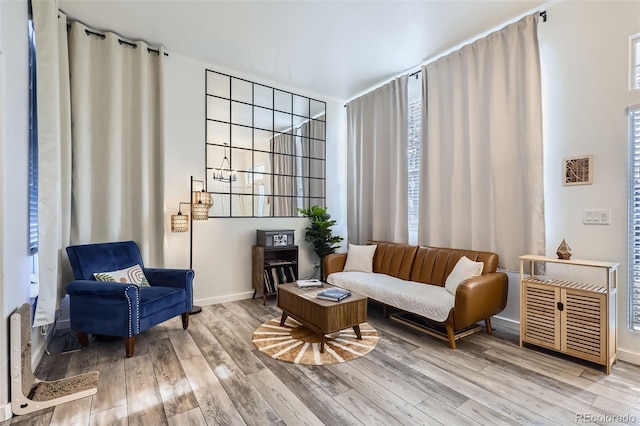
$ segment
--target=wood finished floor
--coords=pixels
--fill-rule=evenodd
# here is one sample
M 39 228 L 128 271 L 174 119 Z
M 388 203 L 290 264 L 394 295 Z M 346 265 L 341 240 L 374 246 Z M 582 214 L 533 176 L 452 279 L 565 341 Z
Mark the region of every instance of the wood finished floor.
M 370 305 L 369 322 L 380 332 L 379 346 L 364 358 L 334 366 L 299 366 L 270 359 L 257 351 L 251 341 L 252 332 L 260 323 L 280 315 L 272 297 L 265 308 L 258 299 L 205 307 L 202 313 L 191 317 L 188 331 L 183 331 L 179 317 L 146 331 L 137 338 L 134 358 L 125 359 L 123 342 L 92 342 L 89 347 L 73 353 L 45 355 L 36 372 L 37 377 L 51 380 L 92 370 L 100 371 L 99 388 L 96 395 L 24 416 L 16 416 L 0 425 L 243 425 L 363 424 L 368 425 L 477 425 L 620 423 L 640 424 L 640 367 L 618 361 L 609 377 L 594 366 L 518 346 L 518 335 L 509 330 L 500 328 L 492 335 L 482 332 L 461 340 L 456 351 L 451 351 L 445 343 L 384 319 L 377 308 Z M 626 416 L 617 420 L 613 415 Z

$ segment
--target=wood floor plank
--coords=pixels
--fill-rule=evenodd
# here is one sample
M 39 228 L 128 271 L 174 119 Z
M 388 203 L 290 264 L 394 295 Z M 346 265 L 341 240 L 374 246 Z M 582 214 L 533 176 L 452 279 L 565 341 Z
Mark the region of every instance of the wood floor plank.
M 92 414 L 90 420 L 90 426 L 127 426 L 128 424 L 127 406 L 124 405 L 119 406 Z
M 578 363 L 576 359 L 570 358 L 564 355 L 555 353 L 550 351 L 549 353 L 539 351 L 534 347 L 525 346 L 524 348 L 505 341 L 503 339 L 497 338 L 492 344 L 492 349 L 499 349 L 518 356 L 526 357 L 539 363 L 557 369 L 559 369 L 571 375 L 580 376 L 584 371 L 586 367 Z
M 103 411 L 112 409 L 127 404 L 126 387 L 125 362 L 124 356 L 118 359 L 106 358 L 108 360 L 97 365 L 97 369 L 100 373 L 98 383 L 98 391 L 93 397 L 93 404 L 91 408 L 91 414 L 93 415 Z
M 564 408 L 570 411 L 575 421 L 575 413 L 590 413 L 596 415 L 610 414 L 598 409 L 594 409 L 592 405 L 576 399 L 569 397 L 562 393 L 548 387 L 540 385 L 533 381 L 521 378 L 519 376 L 512 374 L 504 368 L 499 368 L 496 366 L 488 366 L 481 373 L 494 379 L 498 380 L 508 387 L 522 391 L 548 404 Z
M 218 319 L 222 323 L 228 328 L 238 341 L 244 343 L 247 349 L 253 349 L 252 336 L 253 333 L 259 324 L 257 325 L 248 324 L 244 317 L 240 316 L 244 311 L 240 309 L 229 309 L 224 305 L 221 304 L 217 305 L 213 305 L 209 307 L 211 311 Z
M 244 421 L 223 387 L 205 359 L 202 355 L 199 355 L 180 360 L 197 401 L 203 418 L 207 424 L 218 425 L 235 425 L 244 424 Z
M 127 393 L 128 422 L 129 426 L 166 425 L 167 421 L 161 396 L 157 385 L 156 378 L 150 353 L 125 359 L 125 369 Z
M 453 408 L 443 403 L 432 397 L 431 397 L 416 405 L 416 408 L 424 412 L 444 425 L 469 426 L 477 426 L 479 423 L 475 421 Z
M 520 404 L 526 406 L 529 410 L 546 418 L 552 422 L 569 423 L 575 421 L 575 415 L 564 407 L 547 403 L 533 395 L 523 392 L 518 386 L 512 387 L 506 385 L 500 380 L 490 375 L 477 372 L 463 364 L 458 363 L 446 356 L 434 353 L 432 360 L 428 361 L 433 365 L 465 380 L 469 383 L 475 385 L 504 400 L 510 401 L 516 405 Z
M 254 347 L 252 342 L 250 347 L 236 337 L 218 316 L 208 309 L 203 309 L 200 320 L 206 318 L 205 323 L 207 327 L 215 338 L 231 356 L 244 373 L 246 375 L 257 372 L 265 368 L 263 363 L 252 352 Z
M 336 396 L 345 392 L 351 389 L 341 378 L 325 367 L 319 366 L 304 366 L 296 368 L 289 363 L 285 366 L 289 371 L 290 373 L 300 380 L 302 380 L 300 373 L 304 375 L 318 385 L 326 393 L 331 396 Z
M 66 374 L 66 377 L 94 371 L 96 370 L 97 364 L 98 345 L 94 345 L 82 349 L 82 350 L 71 353 L 71 356 Z
M 168 418 L 168 422 L 169 426 L 197 425 L 203 425 L 207 424 L 202 412 L 199 408 L 193 408 L 193 409 L 176 415 L 172 417 Z M 212 424 L 218 424 L 217 422 Z
M 453 389 L 425 375 L 418 373 L 407 364 L 400 362 L 388 355 L 389 353 L 380 351 L 376 350 L 367 355 L 367 359 L 381 368 L 399 377 L 403 380 L 409 383 L 427 393 L 432 397 L 448 405 L 453 408 L 456 408 L 468 400 L 469 398 Z M 419 359 L 414 357 L 414 361 Z
M 334 399 L 357 418 L 364 424 L 370 426 L 386 426 L 398 424 L 398 420 L 393 417 L 379 406 L 366 398 L 354 389 L 352 389 L 344 393 L 335 397 Z
M 55 407 L 51 420 L 50 425 L 62 426 L 73 425 L 88 425 L 90 421 L 92 398 L 91 396 L 61 404 Z
M 475 384 L 468 381 L 425 361 L 418 361 L 410 366 L 418 371 L 454 388 L 471 399 L 507 417 L 520 424 L 534 424 L 543 425 L 556 423 L 521 405 L 505 399 Z
M 183 360 L 196 356 L 201 356 L 201 353 L 193 339 L 192 335 L 188 330 L 184 330 L 181 324 L 176 328 L 168 328 L 167 333 L 170 340 L 177 355 L 178 359 Z
M 562 370 L 548 365 L 544 363 L 540 363 L 523 356 L 520 359 L 520 364 L 526 368 L 537 373 L 553 378 L 554 380 L 569 384 L 597 395 L 614 400 L 622 401 L 634 407 L 640 405 L 640 395 L 631 395 L 625 392 L 596 383 L 583 377 L 573 375 Z M 498 358 L 508 360 L 510 355 L 497 349 L 491 349 L 485 352 Z
M 302 366 L 276 360 L 263 355 L 263 361 L 267 367 L 325 424 L 330 425 L 359 425 L 362 423 L 357 419 L 347 410 L 340 405 L 335 403 L 335 400 L 324 390 L 322 381 L 316 381 L 309 378 L 303 371 L 313 366 Z M 344 392 L 351 389 L 343 384 Z M 335 386 L 329 389 L 334 390 Z M 338 380 L 333 374 L 330 374 Z
M 248 424 L 283 424 L 282 420 L 278 416 L 273 409 L 256 389 L 240 368 L 232 357 L 209 331 L 209 345 L 200 348 L 203 356 L 225 390 L 229 397 L 244 420 Z
M 592 407 L 598 408 L 604 411 L 611 413 L 623 413 L 626 415 L 633 416 L 637 422 L 640 422 L 640 405 L 631 406 L 623 401 L 617 400 L 613 400 L 605 397 L 599 396 L 594 403 Z
M 327 366 L 334 374 L 339 375 L 350 386 L 363 396 L 380 407 L 403 424 L 432 424 L 437 423 L 432 418 L 409 403 L 385 387 L 370 378 L 352 366 L 348 363 Z
M 257 301 L 249 299 L 236 302 L 239 306 L 243 308 L 248 314 L 254 318 L 261 324 L 264 322 L 268 321 L 276 316 L 270 307 L 263 307 L 261 303 L 254 303 Z
M 489 354 L 490 350 L 488 349 L 483 352 L 484 357 L 492 362 L 492 366 L 496 368 L 505 369 L 508 373 L 516 376 L 524 380 L 533 382 L 549 389 L 552 389 L 562 394 L 567 398 L 571 398 L 590 405 L 594 402 L 597 396 L 593 393 L 587 391 L 571 384 L 555 380 L 554 378 L 526 368 L 526 360 L 516 357 L 499 358 L 493 355 Z
M 149 348 L 154 369 L 156 379 L 167 418 L 172 417 L 183 412 L 188 411 L 198 406 L 196 398 L 192 391 L 173 346 L 169 338 L 165 338 L 149 342 Z
M 412 355 L 416 355 L 427 359 L 435 354 L 445 357 L 468 368 L 477 372 L 490 365 L 491 365 L 491 362 L 484 359 L 484 358 L 476 356 L 472 353 L 465 351 L 452 350 L 447 346 L 433 345 L 427 348 L 420 348 L 411 352 Z
M 297 425 L 323 425 L 323 422 L 283 383 L 268 369 L 264 369 L 258 372 L 247 376 L 256 388 L 286 424 Z
M 431 397 L 426 393 L 395 375 L 380 368 L 375 364 L 365 358 L 360 358 L 350 362 L 350 366 L 352 366 L 366 376 L 376 382 L 381 386 L 392 392 L 410 404 L 414 406 Z
M 469 399 L 455 410 L 459 412 L 483 425 L 502 426 L 513 426 L 515 421 L 471 399 Z

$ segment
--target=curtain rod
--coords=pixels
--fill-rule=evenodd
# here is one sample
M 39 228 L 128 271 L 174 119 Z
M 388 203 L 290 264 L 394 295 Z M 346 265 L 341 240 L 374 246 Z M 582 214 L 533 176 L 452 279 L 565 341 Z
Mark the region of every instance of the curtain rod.
M 108 32 L 112 32 L 118 36 L 118 41 L 120 45 L 127 45 L 134 48 L 134 49 L 138 47 L 135 43 L 128 41 L 122 37 L 118 34 L 112 31 Z M 85 29 L 85 33 L 89 36 L 90 35 L 94 35 L 104 40 L 107 37 L 103 33 L 96 31 Z M 69 19 L 70 22 L 67 23 L 67 29 L 71 28 L 71 22 L 77 22 L 83 25 L 88 28 L 92 28 L 80 21 L 75 19 Z M 160 52 L 159 49 L 154 49 L 150 47 L 147 47 L 147 51 L 150 53 L 155 53 L 159 55 Z M 164 52 L 164 56 L 169 56 L 168 52 Z M 58 14 L 58 19 L 60 16 Z
M 415 75 L 416 79 L 421 72 L 421 69 L 418 70 L 408 74 L 401 74 L 401 75 L 397 77 L 400 77 L 404 75 L 407 75 L 408 78 L 414 77 Z M 545 10 L 546 11 L 541 11 L 539 12 L 539 16 L 541 17 L 543 22 L 547 22 L 547 11 Z M 415 66 L 423 65 L 424 63 L 420 64 Z M 345 107 L 348 105 L 346 104 L 343 106 Z M 412 68 L 416 67 L 414 66 L 415 67 L 410 67 Z M 395 77 L 393 78 L 398 78 L 396 77 Z

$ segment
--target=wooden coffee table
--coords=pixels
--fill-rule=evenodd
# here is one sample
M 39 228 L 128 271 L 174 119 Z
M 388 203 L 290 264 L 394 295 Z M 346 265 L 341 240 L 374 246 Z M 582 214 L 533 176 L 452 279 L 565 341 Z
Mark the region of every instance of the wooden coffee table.
M 320 352 L 324 352 L 324 346 L 326 339 L 326 335 L 346 328 L 352 327 L 358 339 L 362 340 L 359 325 L 367 321 L 367 297 L 353 292 L 350 296 L 338 302 L 316 298 L 316 294 L 333 286 L 324 282 L 324 288 L 304 290 L 296 287 L 294 283 L 278 285 L 278 305 L 283 311 L 280 325 L 283 326 L 288 316 L 292 317 L 314 332 L 322 335 Z

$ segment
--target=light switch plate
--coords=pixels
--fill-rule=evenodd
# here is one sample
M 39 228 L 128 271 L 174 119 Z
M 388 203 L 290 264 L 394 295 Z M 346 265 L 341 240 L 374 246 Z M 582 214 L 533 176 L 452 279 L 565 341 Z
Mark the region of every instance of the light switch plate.
M 583 212 L 583 224 L 592 225 L 609 225 L 611 222 L 611 213 L 609 209 L 585 209 Z

